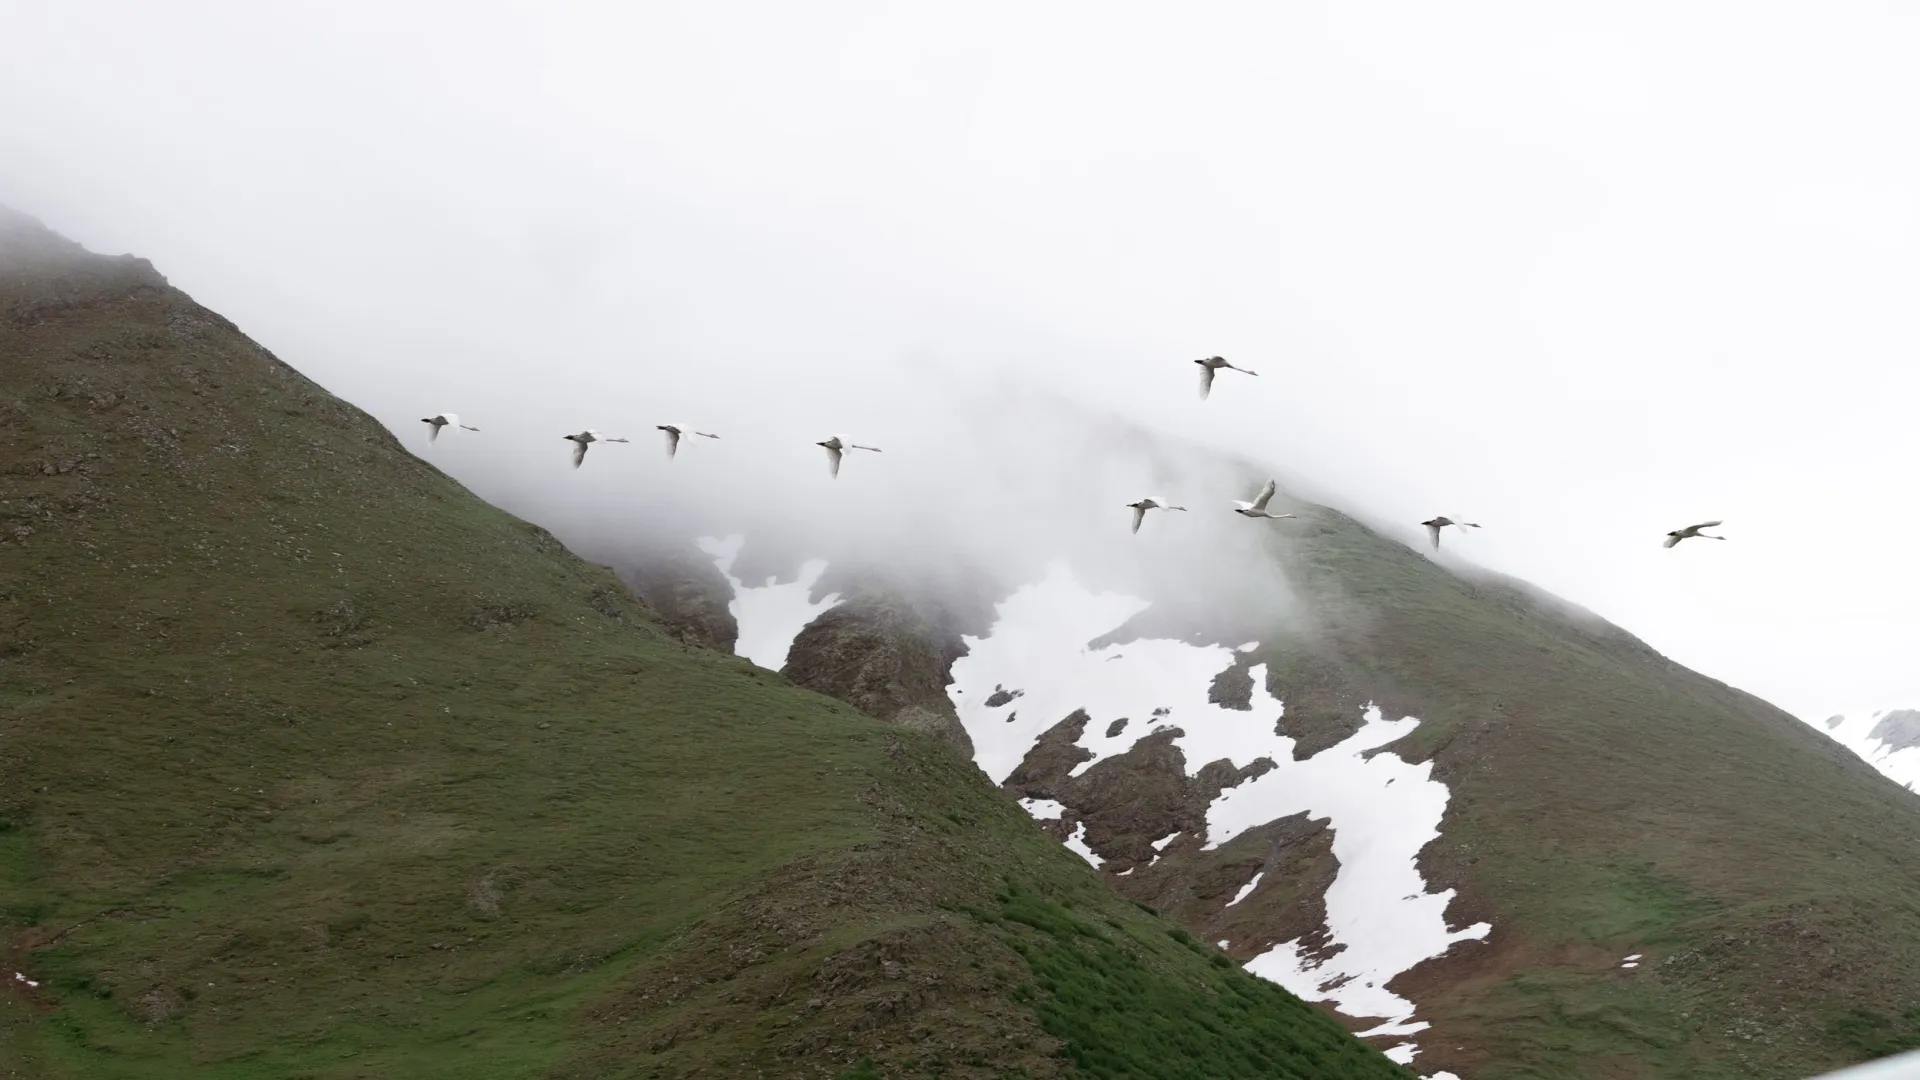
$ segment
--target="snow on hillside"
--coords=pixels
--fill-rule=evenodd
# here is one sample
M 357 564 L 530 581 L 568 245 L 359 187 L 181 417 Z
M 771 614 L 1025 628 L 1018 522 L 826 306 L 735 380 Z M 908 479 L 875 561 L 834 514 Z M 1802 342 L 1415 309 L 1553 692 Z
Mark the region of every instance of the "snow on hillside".
M 1274 733 L 1285 704 L 1265 691 L 1265 665 L 1252 668 L 1252 710 L 1225 709 L 1207 701 L 1213 678 L 1233 663 L 1235 650 L 1153 638 L 1093 649 L 1086 645 L 1149 606 L 1144 599 L 1085 590 L 1065 565 L 1055 564 L 1041 581 L 1021 588 L 997 606 L 995 624 L 953 666 L 949 695 L 975 748 L 975 761 L 996 784 L 1006 780 L 1042 735 L 1078 708 L 1091 716 L 1078 744 L 1093 754 L 1076 775 L 1103 758 L 1124 754 L 1143 736 L 1176 726 L 1189 774 L 1222 757 L 1241 767 L 1266 757 L 1275 768 L 1221 794 L 1207 810 L 1205 846 L 1210 849 L 1249 829 L 1302 811 L 1330 822 L 1339 870 L 1325 898 L 1332 956 L 1318 960 L 1303 953 L 1298 940 L 1281 943 L 1245 966 L 1308 1000 L 1329 1001 L 1345 1015 L 1385 1020 L 1362 1035 L 1410 1035 L 1429 1026 L 1413 1020 L 1415 1004 L 1385 989 L 1391 979 L 1463 939 L 1484 939 L 1489 923 L 1450 930 L 1443 915 L 1453 891 L 1429 892 L 1414 865 L 1415 856 L 1437 833 L 1449 792 L 1430 775 L 1430 763 L 1411 764 L 1386 751 L 1364 756 L 1413 730 L 1421 722 L 1413 716 L 1390 720 L 1371 707 L 1354 736 L 1301 762 L 1293 759 L 1293 739 Z M 810 601 L 808 593 L 827 567 L 815 559 L 791 583 L 748 586 L 730 574 L 743 538 L 699 541 L 733 587 L 732 612 L 740 627 L 736 652 L 762 666 L 779 668 L 797 632 L 839 598 Z M 986 702 L 1001 686 L 1023 691 L 1013 722 Z M 1105 859 L 1086 844 L 1084 821 L 1066 844 L 1097 870 Z M 1069 808 L 1051 799 L 1021 801 L 1037 819 L 1056 820 Z M 1129 724 L 1108 736 L 1109 720 L 1151 715 L 1152 722 Z M 1405 1041 L 1391 1050 L 1396 1060 L 1411 1061 L 1418 1047 Z M 1242 899 L 1259 885 L 1256 878 L 1234 898 Z
M 838 594 L 831 594 L 816 603 L 809 597 L 829 565 L 824 560 L 811 560 L 803 564 L 795 581 L 779 583 L 770 575 L 761 586 L 748 586 L 730 573 L 746 538 L 738 533 L 723 540 L 707 537 L 698 539 L 697 545 L 710 556 L 730 584 L 734 597 L 728 608 L 738 627 L 735 652 L 759 666 L 777 671 L 785 665 L 790 646 L 797 635 L 820 614 L 838 604 Z
M 1920 791 L 1920 710 L 1896 709 L 1838 714 L 1811 724 L 1854 752 L 1888 777 L 1912 790 Z
M 1443 954 L 1454 941 L 1485 937 L 1488 923 L 1449 931 L 1443 914 L 1453 892 L 1429 893 L 1413 864 L 1419 850 L 1436 837 L 1449 792 L 1430 776 L 1430 763 L 1410 764 L 1389 753 L 1361 756 L 1410 732 L 1420 721 L 1410 717 L 1389 721 L 1371 708 L 1359 733 L 1303 762 L 1293 760 L 1293 740 L 1274 732 L 1284 704 L 1266 693 L 1264 664 L 1252 668 L 1252 711 L 1225 708 L 1208 702 L 1211 681 L 1234 662 L 1234 649 L 1148 639 L 1091 650 L 1086 645 L 1148 606 L 1139 598 L 1087 592 L 1064 565 L 1055 565 L 1041 582 L 1022 588 L 998 606 L 996 621 L 984 638 L 966 638 L 969 653 L 955 662 L 950 695 L 974 745 L 976 761 L 997 784 L 1009 776 L 1042 734 L 1078 708 L 1090 715 L 1078 745 L 1094 755 L 1074 769 L 1076 776 L 1103 758 L 1125 753 L 1144 736 L 1176 726 L 1189 775 L 1223 757 L 1239 768 L 1265 757 L 1277 767 L 1224 793 L 1208 808 L 1206 848 L 1214 848 L 1245 830 L 1301 811 L 1330 820 L 1340 870 L 1326 897 L 1331 943 L 1345 947 L 1321 962 L 1302 955 L 1297 941 L 1281 944 L 1246 966 L 1309 1000 L 1329 1000 L 1350 1016 L 1387 1018 L 1372 1034 L 1408 1034 L 1427 1026 L 1411 1021 L 1415 1004 L 1385 989 L 1386 982 L 1423 960 Z M 997 685 L 1025 691 L 1012 723 L 985 702 Z M 1152 723 L 1130 723 L 1108 736 L 1110 720 L 1152 714 Z

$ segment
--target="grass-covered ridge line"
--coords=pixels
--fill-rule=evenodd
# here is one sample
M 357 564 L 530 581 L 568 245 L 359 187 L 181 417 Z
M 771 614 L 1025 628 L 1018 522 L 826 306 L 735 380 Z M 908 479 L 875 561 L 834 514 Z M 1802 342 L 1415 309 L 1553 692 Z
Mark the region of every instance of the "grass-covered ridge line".
M 422 1077 L 431 1078 L 837 1076 L 866 1058 L 879 1076 L 1081 1076 L 1039 1017 L 990 975 L 1021 964 L 1004 931 L 959 911 L 988 905 L 1002 877 L 1087 916 L 1167 929 L 1125 904 L 951 750 L 661 631 L 604 570 L 576 559 L 543 531 L 488 506 L 135 261 L 93 257 L 0 211 L 0 706 L 0 1073 L 58 1080 Z M 1132 982 L 1140 1001 L 1168 1002 L 1217 984 L 1217 968 L 1170 941 Z M 1326 1038 L 1319 1021 L 1300 1025 L 1303 1051 Z

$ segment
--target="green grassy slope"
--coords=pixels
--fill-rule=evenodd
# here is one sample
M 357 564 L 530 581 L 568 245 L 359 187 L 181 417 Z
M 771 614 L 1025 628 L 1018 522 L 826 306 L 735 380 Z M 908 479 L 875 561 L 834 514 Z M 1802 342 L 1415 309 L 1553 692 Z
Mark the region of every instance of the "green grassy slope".
M 1422 1067 L 1451 1066 L 1477 1080 L 1517 1077 L 1803 1077 L 1920 1035 L 1920 864 L 1920 801 L 1806 725 L 1759 700 L 1673 663 L 1627 634 L 1502 577 L 1463 577 L 1339 514 L 1315 508 L 1292 544 L 1275 546 L 1326 622 L 1318 648 L 1339 655 L 1349 680 L 1427 721 L 1398 750 L 1432 759 L 1452 793 L 1441 836 L 1421 858 L 1430 882 L 1463 890 L 1448 914 L 1455 925 L 1484 918 L 1496 927 L 1488 945 L 1467 945 L 1398 983 L 1436 1024 Z M 1639 969 L 1619 969 L 1622 957 L 1644 952 Z
M 951 750 L 661 630 L 602 569 L 578 561 L 540 530 L 487 506 L 134 260 L 94 257 L 0 210 L 0 1076 L 50 1078 L 811 1076 L 1394 1077 L 1406 1074 L 1298 1000 L 1243 974 L 1111 893 Z

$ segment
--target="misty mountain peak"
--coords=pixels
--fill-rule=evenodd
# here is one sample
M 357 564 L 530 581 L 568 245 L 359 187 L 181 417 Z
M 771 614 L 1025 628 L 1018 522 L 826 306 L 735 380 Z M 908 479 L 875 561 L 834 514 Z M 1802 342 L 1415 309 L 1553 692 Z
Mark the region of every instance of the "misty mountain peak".
M 23 292 L 37 294 L 43 300 L 55 296 L 70 304 L 86 296 L 123 295 L 140 287 L 163 288 L 169 284 L 147 259 L 130 254 L 108 256 L 95 253 L 57 233 L 37 218 L 0 204 L 0 281 L 16 307 Z

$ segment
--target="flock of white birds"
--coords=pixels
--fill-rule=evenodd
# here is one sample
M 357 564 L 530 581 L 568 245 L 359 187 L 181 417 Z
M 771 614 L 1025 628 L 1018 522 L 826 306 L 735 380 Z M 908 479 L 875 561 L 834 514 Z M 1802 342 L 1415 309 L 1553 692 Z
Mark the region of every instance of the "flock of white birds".
M 1269 478 L 1251 501 L 1234 501 L 1232 511 L 1244 517 L 1278 520 L 1297 517 L 1291 513 L 1272 513 L 1266 509 L 1276 490 L 1276 482 Z M 881 452 L 880 448 L 856 444 L 846 435 L 834 435 L 815 443 L 827 452 L 831 477 L 838 477 L 845 454 L 858 450 Z M 1216 374 L 1224 368 L 1257 377 L 1259 372 L 1236 366 L 1218 355 L 1192 361 L 1200 368 L 1200 396 L 1203 401 L 1210 396 Z M 581 467 L 591 443 L 630 443 L 628 438 L 607 436 L 594 428 L 563 436 L 574 445 L 571 462 L 575 468 Z M 1125 505 L 1133 511 L 1131 531 L 1137 534 L 1149 510 L 1158 509 L 1185 512 L 1187 508 L 1173 504 L 1163 496 L 1151 495 Z M 655 427 L 664 434 L 667 456 L 674 459 L 683 437 L 694 436 L 717 440 L 719 435 L 693 429 L 685 424 L 660 424 Z M 480 429 L 461 423 L 455 413 L 439 413 L 422 419 L 430 428 L 429 442 L 435 442 L 445 427 L 476 432 Z M 1668 532 L 1663 546 L 1670 548 L 1686 538 L 1697 537 L 1726 539 L 1701 530 L 1723 524 L 1715 519 Z M 1423 521 L 1434 549 L 1438 550 L 1443 527 L 1480 528 L 1478 523 L 1458 521 L 1443 515 Z

